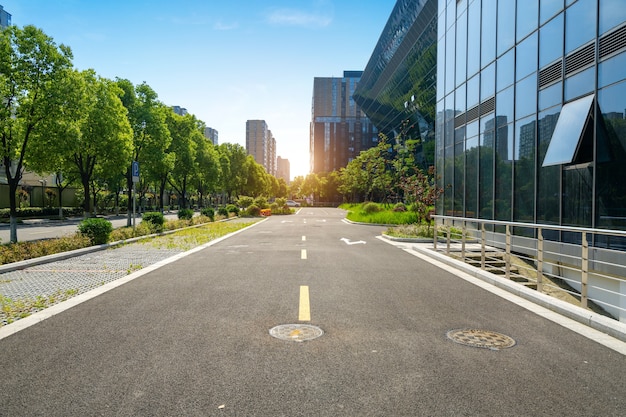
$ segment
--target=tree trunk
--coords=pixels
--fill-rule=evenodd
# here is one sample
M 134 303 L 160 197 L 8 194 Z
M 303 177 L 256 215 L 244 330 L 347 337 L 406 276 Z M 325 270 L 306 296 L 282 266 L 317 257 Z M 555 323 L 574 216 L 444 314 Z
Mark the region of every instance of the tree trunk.
M 166 179 L 162 179 L 163 180 L 160 180 L 159 188 L 160 186 L 159 201 L 160 207 L 159 207 L 162 213 L 164 210 L 164 195 L 166 184 Z
M 133 184 L 131 175 L 130 168 L 129 168 L 126 175 L 127 189 L 128 202 L 127 203 L 127 227 L 131 227 L 132 225 L 132 211 L 133 207 L 132 203 L 133 203 L 132 199 Z
M 17 204 L 16 193 L 20 178 L 8 178 L 9 188 L 10 217 L 10 243 L 17 243 Z
M 83 187 L 84 194 L 83 213 L 83 217 L 87 219 L 90 215 L 90 203 L 91 199 L 89 183 L 89 176 L 85 174 L 81 175 L 81 180 Z

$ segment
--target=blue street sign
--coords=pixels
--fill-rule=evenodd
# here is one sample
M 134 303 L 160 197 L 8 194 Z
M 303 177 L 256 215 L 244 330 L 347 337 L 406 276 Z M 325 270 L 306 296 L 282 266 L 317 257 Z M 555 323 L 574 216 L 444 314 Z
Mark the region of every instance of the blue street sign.
M 135 183 L 139 181 L 139 177 L 140 173 L 139 164 L 137 161 L 133 161 L 131 166 L 132 176 L 132 181 Z

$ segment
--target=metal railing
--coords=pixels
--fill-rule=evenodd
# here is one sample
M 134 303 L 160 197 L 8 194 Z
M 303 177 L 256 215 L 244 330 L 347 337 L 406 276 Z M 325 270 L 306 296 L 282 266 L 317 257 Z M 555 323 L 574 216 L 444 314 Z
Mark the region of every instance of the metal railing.
M 538 291 L 552 295 L 567 293 L 570 302 L 577 302 L 581 307 L 590 309 L 626 323 L 626 235 L 626 231 L 559 226 L 434 215 L 434 250 L 445 252 L 449 256 L 455 256 L 484 270 L 501 274 L 507 279 L 512 279 Z M 441 248 L 439 242 L 445 240 L 445 247 Z M 615 242 L 612 246 L 611 239 Z

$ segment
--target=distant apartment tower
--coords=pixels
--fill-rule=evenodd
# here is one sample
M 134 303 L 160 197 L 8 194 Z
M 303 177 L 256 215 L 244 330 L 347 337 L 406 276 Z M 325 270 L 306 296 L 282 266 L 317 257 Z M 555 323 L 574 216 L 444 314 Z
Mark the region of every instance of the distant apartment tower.
M 276 166 L 277 166 L 276 171 L 276 177 L 279 178 L 283 178 L 288 185 L 290 182 L 290 163 L 288 159 L 282 158 L 278 155 Z
M 10 14 L 4 10 L 2 5 L 0 5 L 0 28 L 2 28 L 7 27 L 11 25 L 11 14 Z
M 172 106 L 172 110 L 177 114 L 181 116 L 184 116 L 189 113 L 188 112 L 187 109 L 179 106 Z
M 217 146 L 218 144 L 218 132 L 217 130 L 210 127 L 206 127 L 204 132 L 204 136 L 209 140 L 210 140 L 213 145 Z
M 323 173 L 335 171 L 346 166 L 349 162 L 358 156 L 360 152 L 376 145 L 378 132 L 353 99 L 353 94 L 362 75 L 363 71 L 344 71 L 343 77 L 314 77 L 312 105 L 312 119 L 310 127 L 310 172 L 315 173 Z
M 276 175 L 276 141 L 271 132 L 265 120 L 248 120 L 246 123 L 246 149 L 248 154 L 253 156 L 256 162 L 264 167 L 269 174 Z

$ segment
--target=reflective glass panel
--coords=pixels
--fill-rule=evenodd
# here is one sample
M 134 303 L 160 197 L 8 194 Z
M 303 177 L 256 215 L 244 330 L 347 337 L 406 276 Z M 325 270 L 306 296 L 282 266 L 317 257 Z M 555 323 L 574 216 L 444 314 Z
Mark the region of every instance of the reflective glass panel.
M 465 163 L 465 217 L 477 217 L 479 194 L 478 182 L 479 176 L 479 158 L 478 137 L 468 139 L 466 142 Z
M 537 109 L 537 77 L 535 73 L 516 84 L 516 93 L 515 101 L 516 105 L 515 112 L 516 119 L 535 113 Z
M 464 185 L 465 163 L 464 152 L 465 142 L 455 144 L 454 179 L 454 209 L 457 215 L 463 215 L 464 211 L 464 203 L 465 183 Z
M 462 113 L 466 111 L 466 86 L 467 85 L 463 84 L 455 90 L 455 110 L 457 113 Z
M 538 172 L 537 221 L 559 224 L 560 219 L 560 166 L 554 165 L 555 166 L 540 167 Z M 538 160 L 543 161 L 559 117 L 561 106 L 557 106 L 539 114 L 538 119 Z
M 455 34 L 454 30 L 449 30 L 446 35 L 446 79 L 445 77 L 446 94 L 450 93 L 454 89 L 455 85 Z
M 513 133 L 513 124 L 499 126 L 496 132 L 495 177 L 495 218 L 498 220 L 511 220 L 512 216 L 511 210 L 512 190 L 512 167 Z
M 495 120 L 492 115 L 485 119 L 481 120 L 481 126 L 479 156 L 479 193 L 480 197 L 479 202 L 479 218 L 493 219 L 493 200 L 494 162 L 495 128 L 494 124 Z
M 626 6 L 623 0 L 600 0 L 600 34 L 604 33 L 626 21 Z
M 481 0 L 475 0 L 469 5 L 468 12 L 468 33 L 467 50 L 468 48 L 467 57 L 467 72 L 468 76 L 474 75 L 480 68 L 480 12 Z
M 590 95 L 566 104 L 562 109 L 554 130 L 551 141 L 542 164 L 543 167 L 555 165 L 567 164 L 573 162 L 577 148 L 590 113 L 592 104 L 595 96 Z
M 480 97 L 479 80 L 479 75 L 475 75 L 474 77 L 467 81 L 467 108 L 470 109 L 475 106 L 479 104 Z
M 514 83 L 514 79 L 515 71 L 514 50 L 510 50 L 508 53 L 501 57 L 497 61 L 497 91 L 499 91 Z
M 466 81 L 466 69 L 467 47 L 467 13 L 463 13 L 457 20 L 456 29 L 456 84 L 457 86 Z
M 549 108 L 562 102 L 562 81 L 552 85 L 539 91 L 538 106 L 540 111 Z
M 548 20 L 557 13 L 563 9 L 564 5 L 563 0 L 540 0 L 540 19 L 542 24 Z
M 498 124 L 507 123 L 511 123 L 514 119 L 514 90 L 512 86 L 507 89 L 502 91 L 496 95 L 496 115 L 498 119 Z
M 597 161 L 597 180 L 596 189 L 597 219 L 598 227 L 626 230 L 626 180 L 626 138 L 626 121 L 624 112 L 626 108 L 626 83 L 622 82 L 600 90 L 598 94 L 598 106 L 601 112 L 603 123 L 598 125 L 598 148 L 605 147 L 607 156 Z
M 536 121 L 534 116 L 516 122 L 515 156 L 514 173 L 514 221 L 534 221 L 534 200 L 535 178 L 535 154 L 536 132 Z
M 566 54 L 581 46 L 594 38 L 596 33 L 596 9 L 597 5 L 596 0 L 579 0 L 565 11 L 566 26 L 565 27 L 566 35 L 565 42 Z
M 493 61 L 496 55 L 496 27 L 497 17 L 496 12 L 497 0 L 482 0 L 482 13 L 481 60 L 481 66 L 483 67 Z
M 560 14 L 540 29 L 539 50 L 539 68 L 542 68 L 546 65 L 554 61 L 558 58 L 562 57 L 563 53 L 564 22 L 564 18 L 563 14 Z
M 593 91 L 595 87 L 595 67 L 591 67 L 586 70 L 579 73 L 566 79 L 564 83 L 564 97 L 566 101 L 576 98 Z
M 481 79 L 481 90 L 480 97 L 481 102 L 495 94 L 495 62 L 490 65 L 482 70 L 480 75 Z
M 517 3 L 517 16 L 516 29 L 517 33 L 516 37 L 518 42 L 534 30 L 537 29 L 539 9 L 538 0 L 519 0 Z
M 536 71 L 537 69 L 537 43 L 538 37 L 536 32 L 534 34 L 525 39 L 522 43 L 518 44 L 516 48 L 516 79 L 519 80 Z
M 497 55 L 499 56 L 513 46 L 515 42 L 515 0 L 500 0 L 498 3 L 497 14 L 498 12 L 497 23 Z
M 626 53 L 622 53 L 600 63 L 598 69 L 598 84 L 600 88 L 622 80 L 626 78 L 626 71 L 623 70 L 626 68 Z

